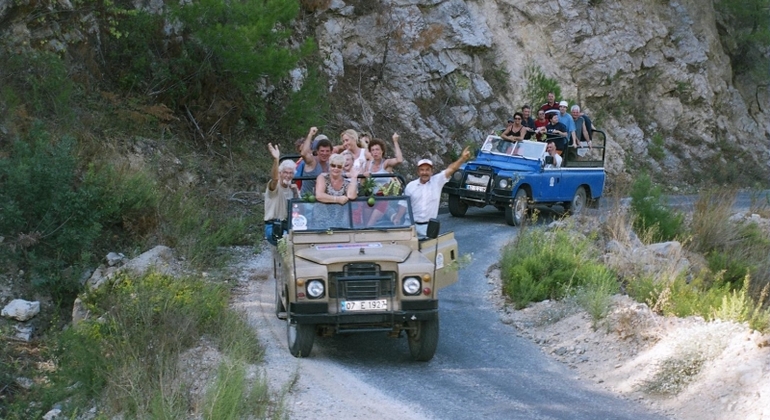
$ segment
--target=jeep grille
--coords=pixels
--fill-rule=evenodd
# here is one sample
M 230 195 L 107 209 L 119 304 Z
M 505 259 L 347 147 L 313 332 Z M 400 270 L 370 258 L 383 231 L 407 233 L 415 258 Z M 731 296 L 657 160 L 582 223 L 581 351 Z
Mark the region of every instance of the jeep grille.
M 340 299 L 353 300 L 369 300 L 393 296 L 395 288 L 395 281 L 396 277 L 395 272 L 389 271 L 381 271 L 379 264 L 369 263 L 352 263 L 344 266 L 342 272 L 334 272 L 330 273 L 329 296 Z

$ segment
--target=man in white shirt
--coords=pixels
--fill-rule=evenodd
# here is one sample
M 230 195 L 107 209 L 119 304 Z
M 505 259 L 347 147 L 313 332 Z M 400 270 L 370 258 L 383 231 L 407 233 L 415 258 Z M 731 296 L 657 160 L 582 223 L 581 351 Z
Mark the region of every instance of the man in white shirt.
M 418 169 L 418 178 L 408 183 L 403 194 L 411 198 L 413 215 L 416 229 L 418 236 L 423 237 L 427 235 L 427 225 L 429 220 L 437 217 L 442 188 L 456 170 L 471 157 L 470 148 L 466 147 L 459 158 L 453 162 L 444 170 L 434 175 L 433 162 L 429 159 L 422 159 L 417 163 Z M 397 225 L 406 211 L 405 204 L 399 210 L 394 219 Z
M 555 142 L 551 140 L 552 141 L 548 141 L 546 148 L 546 155 L 552 157 L 553 163 L 544 165 L 547 168 L 557 168 L 561 167 L 562 161 L 562 157 L 558 154 L 556 149 Z

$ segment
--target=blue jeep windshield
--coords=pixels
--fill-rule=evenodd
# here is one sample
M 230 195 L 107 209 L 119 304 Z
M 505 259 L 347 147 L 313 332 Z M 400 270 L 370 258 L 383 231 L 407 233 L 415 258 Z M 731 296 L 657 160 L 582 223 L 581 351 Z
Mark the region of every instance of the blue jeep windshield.
M 317 231 L 361 229 L 397 229 L 412 226 L 411 203 L 408 197 L 374 196 L 374 203 L 370 205 L 367 197 L 358 198 L 354 201 L 343 204 L 326 204 L 318 202 L 308 202 L 297 199 L 291 200 L 290 229 L 296 231 Z M 401 206 L 406 206 L 404 216 L 397 220 L 396 216 Z
M 544 156 L 546 143 L 524 140 L 526 141 L 512 142 L 508 141 L 497 136 L 489 135 L 485 141 L 480 151 L 498 155 L 520 157 L 527 159 L 539 160 Z

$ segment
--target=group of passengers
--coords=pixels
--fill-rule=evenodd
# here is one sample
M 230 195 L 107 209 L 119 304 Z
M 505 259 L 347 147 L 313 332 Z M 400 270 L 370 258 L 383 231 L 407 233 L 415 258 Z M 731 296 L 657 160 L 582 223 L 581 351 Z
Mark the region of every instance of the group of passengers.
M 392 137 L 395 157 L 385 159 L 386 145 L 384 141 L 353 130 L 344 130 L 340 136 L 341 144 L 334 147 L 326 135 L 318 134 L 317 127 L 311 127 L 306 138 L 296 145 L 302 157 L 299 163 L 289 160 L 280 161 L 279 147 L 268 144 L 268 148 L 274 160 L 270 181 L 265 190 L 265 238 L 275 246 L 272 233 L 273 221 L 287 219 L 287 200 L 301 196 L 314 195 L 317 201 L 329 204 L 344 204 L 357 198 L 359 182 L 353 181 L 361 175 L 368 177 L 373 174 L 391 174 L 395 166 L 404 162 L 399 143 L 399 135 L 395 132 Z M 467 146 L 459 158 L 444 170 L 434 175 L 433 162 L 429 159 L 421 159 L 418 163 L 418 178 L 407 184 L 403 194 L 411 197 L 415 228 L 419 236 L 424 237 L 429 219 L 437 217 L 442 187 L 459 167 L 472 156 Z M 362 221 L 369 227 L 385 214 L 376 205 L 362 216 Z M 400 210 L 391 216 L 394 224 L 399 225 L 403 219 L 406 204 L 399 202 Z M 374 195 L 389 181 L 389 177 L 374 177 Z M 305 178 L 299 186 L 291 181 L 295 177 L 315 177 L 315 181 Z M 341 207 L 333 210 L 343 211 Z
M 547 96 L 547 102 L 538 109 L 537 118 L 532 118 L 530 105 L 524 105 L 520 112 L 515 112 L 500 134 L 501 138 L 513 142 L 524 140 L 533 140 L 547 142 L 553 142 L 559 159 L 554 159 L 555 167 L 557 160 L 561 162 L 561 156 L 568 150 L 570 160 L 577 156 L 580 148 L 592 149 L 592 135 L 593 127 L 590 118 L 582 112 L 579 105 L 574 104 L 567 113 L 569 105 L 567 101 L 563 100 L 557 103 L 553 92 L 549 92 Z

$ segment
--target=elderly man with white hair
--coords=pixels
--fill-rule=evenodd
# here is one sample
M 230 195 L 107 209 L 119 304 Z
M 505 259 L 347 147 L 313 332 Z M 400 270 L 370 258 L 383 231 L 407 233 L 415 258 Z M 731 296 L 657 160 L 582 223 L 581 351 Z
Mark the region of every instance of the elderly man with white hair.
M 280 152 L 278 146 L 268 143 L 268 149 L 274 160 L 271 172 L 271 179 L 268 183 L 264 195 L 264 205 L 265 237 L 272 245 L 278 245 L 273 239 L 273 221 L 281 221 L 286 219 L 288 214 L 287 203 L 289 199 L 298 197 L 298 187 L 291 181 L 294 176 L 296 168 L 296 163 L 289 159 L 279 162 L 280 158 Z

